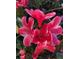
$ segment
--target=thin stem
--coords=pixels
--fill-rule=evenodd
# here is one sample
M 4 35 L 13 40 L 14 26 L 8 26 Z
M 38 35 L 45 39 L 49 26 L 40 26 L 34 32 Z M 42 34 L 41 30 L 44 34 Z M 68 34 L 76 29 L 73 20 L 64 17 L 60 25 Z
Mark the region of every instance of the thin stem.
M 63 7 L 58 7 L 60 8 L 56 8 L 52 9 L 53 11 L 56 10 L 63 9 Z
M 48 12 L 58 10 L 63 9 L 63 7 L 57 7 L 59 8 L 55 8 L 47 11 Z
M 20 37 L 20 36 L 19 34 L 16 38 L 16 39 Z

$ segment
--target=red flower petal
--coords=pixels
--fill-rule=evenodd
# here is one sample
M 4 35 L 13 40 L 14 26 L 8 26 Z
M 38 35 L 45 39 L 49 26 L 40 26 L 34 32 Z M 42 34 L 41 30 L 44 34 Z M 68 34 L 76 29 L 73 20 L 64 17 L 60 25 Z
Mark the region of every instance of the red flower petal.
M 47 29 L 47 24 L 44 24 L 41 30 L 42 34 L 44 34 L 48 33 L 48 29 L 47 31 L 48 27 Z
M 37 59 L 38 55 L 44 50 L 44 45 L 41 44 L 37 45 L 37 46 L 33 54 L 33 59 Z
M 38 20 L 44 20 L 45 15 L 41 10 L 37 9 L 35 11 L 34 9 L 33 16 L 33 17 L 37 19 Z
M 61 21 L 61 18 L 58 16 L 57 16 L 49 23 L 48 24 L 48 28 L 50 29 L 55 27 L 59 25 Z
M 53 33 L 57 35 L 61 34 L 62 36 L 63 30 L 61 26 L 58 26 L 54 28 L 50 31 Z
M 23 36 L 27 35 L 26 34 L 26 29 L 27 28 L 23 27 L 18 29 L 18 33 Z
M 32 39 L 32 38 L 30 35 L 26 35 L 24 38 L 23 42 L 24 46 L 28 46 L 27 47 L 31 45 Z
M 35 28 L 34 33 L 33 43 L 38 44 L 39 42 L 42 43 L 46 41 L 46 39 L 49 43 L 51 40 L 51 34 L 47 29 L 47 25 L 43 24 L 45 25 L 39 30 L 40 29 L 36 29 Z
M 51 52 L 54 52 L 55 51 L 55 47 L 50 45 L 46 45 L 45 49 Z
M 19 8 L 20 4 L 17 0 L 16 3 L 16 8 Z
M 49 13 L 45 15 L 45 19 L 48 19 L 53 17 L 57 14 L 54 12 L 50 12 L 52 13 Z
M 39 29 L 35 29 L 34 32 L 34 36 L 36 36 L 40 34 L 40 30 Z
M 60 42 L 55 34 L 52 34 L 52 42 L 55 46 L 60 44 Z
M 34 20 L 31 16 L 28 21 L 28 26 L 31 30 L 33 28 L 34 22 Z
M 32 15 L 38 22 L 38 26 L 40 27 L 41 26 L 44 19 L 45 15 L 41 10 L 38 9 L 34 10 L 34 11 Z
M 26 13 L 27 12 L 31 17 L 33 13 L 33 9 L 29 10 L 30 9 L 25 9 Z
M 38 35 L 40 34 L 40 30 L 36 29 L 35 28 L 33 35 L 34 35 L 33 42 L 34 44 L 38 44 L 39 43 L 39 39 Z
M 26 17 L 27 16 L 23 16 L 22 19 L 22 24 L 23 26 L 27 26 Z

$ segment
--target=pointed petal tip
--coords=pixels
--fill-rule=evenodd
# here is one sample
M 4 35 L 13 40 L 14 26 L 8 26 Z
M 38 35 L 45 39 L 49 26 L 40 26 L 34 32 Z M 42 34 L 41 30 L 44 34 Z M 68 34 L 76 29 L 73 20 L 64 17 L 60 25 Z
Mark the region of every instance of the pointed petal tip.
M 25 37 L 24 38 L 23 42 L 24 46 L 29 47 L 31 44 L 32 39 L 30 35 Z
M 26 8 L 25 11 L 31 16 L 32 16 L 33 10 L 34 9 L 30 9 L 30 10 Z
M 50 12 L 52 13 L 48 13 L 45 15 L 45 19 L 48 19 L 54 17 L 56 14 L 56 12 Z

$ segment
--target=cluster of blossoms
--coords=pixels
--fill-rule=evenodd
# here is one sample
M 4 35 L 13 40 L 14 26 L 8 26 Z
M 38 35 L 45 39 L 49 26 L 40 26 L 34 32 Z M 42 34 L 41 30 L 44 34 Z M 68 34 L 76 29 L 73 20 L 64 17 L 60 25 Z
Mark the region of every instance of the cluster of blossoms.
M 61 21 L 61 18 L 58 16 L 54 16 L 57 14 L 54 12 L 48 13 L 46 14 L 42 11 L 39 9 L 34 9 L 36 10 L 30 9 L 25 9 L 26 13 L 27 13 L 31 16 L 28 18 L 28 22 L 25 20 L 27 20 L 26 16 L 23 16 L 21 20 L 22 22 L 22 27 L 18 29 L 18 33 L 22 36 L 24 37 L 23 42 L 24 46 L 28 47 L 31 46 L 31 42 L 32 43 L 37 45 L 34 52 L 32 56 L 34 58 L 32 59 L 37 59 L 40 53 L 44 51 L 45 50 L 47 50 L 51 52 L 54 52 L 56 48 L 55 46 L 60 44 L 60 42 L 57 37 L 57 35 L 61 34 L 62 36 L 62 27 L 59 25 Z M 28 0 L 18 0 L 16 3 L 17 8 L 21 6 L 24 7 L 26 7 Z M 34 19 L 36 19 L 38 23 L 38 24 L 37 28 L 34 28 Z M 50 19 L 51 18 L 54 17 L 49 23 L 45 23 L 43 24 L 42 25 L 43 21 Z M 22 55 L 21 53 L 21 59 L 25 59 L 25 55 L 24 51 Z M 22 51 L 21 49 L 21 51 L 20 54 Z

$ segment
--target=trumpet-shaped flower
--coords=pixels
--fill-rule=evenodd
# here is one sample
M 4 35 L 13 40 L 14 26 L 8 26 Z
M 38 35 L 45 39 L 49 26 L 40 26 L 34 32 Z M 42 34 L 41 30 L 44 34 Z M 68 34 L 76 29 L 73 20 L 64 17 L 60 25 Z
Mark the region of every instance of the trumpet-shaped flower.
M 39 28 L 41 26 L 43 21 L 47 19 L 51 18 L 57 14 L 54 12 L 49 13 L 45 14 L 44 13 L 44 12 L 38 9 L 34 10 L 33 9 L 29 10 L 30 9 L 25 9 L 26 12 L 31 16 L 37 20 L 38 22 Z
M 43 26 L 40 30 L 36 29 L 34 33 L 34 37 L 33 42 L 37 44 L 37 46 L 33 55 L 33 59 L 37 59 L 38 55 L 45 49 L 51 52 L 54 52 L 55 50 L 55 46 L 60 44 L 60 42 L 57 37 L 58 34 L 62 34 L 62 29 L 60 25 L 59 27 L 59 25 L 61 21 L 60 17 L 58 16 L 56 16 L 52 21 L 45 25 L 43 25 Z
M 52 33 L 53 39 L 52 40 L 55 45 L 59 45 L 60 43 L 61 42 L 57 39 L 57 35 L 61 34 L 62 36 L 62 31 L 63 31 L 61 26 L 59 25 L 61 21 L 61 18 L 58 16 L 56 16 L 52 21 L 48 23 L 49 32 L 50 30 Z
M 23 27 L 19 28 L 18 32 L 19 32 L 20 35 L 24 36 L 23 44 L 26 46 L 30 46 L 32 40 L 33 34 L 32 36 L 33 32 L 33 29 L 34 19 L 30 17 L 27 24 L 26 19 L 26 17 L 24 15 L 22 18 L 22 23 Z

